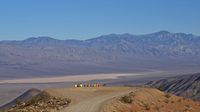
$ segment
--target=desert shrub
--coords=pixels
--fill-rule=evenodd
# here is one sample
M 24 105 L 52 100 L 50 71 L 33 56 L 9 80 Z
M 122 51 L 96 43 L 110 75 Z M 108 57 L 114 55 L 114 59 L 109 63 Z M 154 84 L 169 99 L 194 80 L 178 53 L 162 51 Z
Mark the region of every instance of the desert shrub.
M 139 111 L 133 110 L 129 110 L 129 112 L 137 112 Z M 123 110 L 123 112 L 124 112 L 124 111 Z
M 19 105 L 23 102 L 19 99 L 16 100 L 16 105 Z
M 163 101 L 166 103 L 169 103 L 169 100 L 167 99 Z
M 192 110 L 192 106 L 190 105 L 185 105 L 184 108 L 185 106 L 184 112 L 190 112 L 188 111 Z
M 150 105 L 149 104 L 145 104 L 144 106 L 146 110 L 150 110 Z
M 133 97 L 131 98 L 135 97 L 135 93 L 134 92 L 130 92 L 129 95 L 129 97 Z
M 164 91 L 164 87 L 165 86 L 161 85 L 157 87 L 158 90 L 163 91 Z
M 126 96 L 121 97 L 121 101 L 125 103 L 132 103 L 133 101 L 130 96 L 126 95 Z
M 155 109 L 158 111 L 160 111 L 160 107 L 156 106 Z
M 183 100 L 179 99 L 178 98 L 178 102 L 181 102 Z
M 168 93 L 166 93 L 165 96 L 166 98 L 170 98 L 172 96 Z

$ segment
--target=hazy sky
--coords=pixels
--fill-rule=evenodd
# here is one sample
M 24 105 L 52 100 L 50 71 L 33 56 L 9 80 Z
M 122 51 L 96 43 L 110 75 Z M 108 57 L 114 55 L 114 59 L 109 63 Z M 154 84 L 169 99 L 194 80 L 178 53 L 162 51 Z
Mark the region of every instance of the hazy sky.
M 141 34 L 159 31 L 162 30 L 167 30 L 171 32 L 177 32 L 192 33 L 200 36 L 200 0 L 0 0 L 0 40 L 21 40 L 29 37 L 46 36 L 50 36 L 54 38 L 61 39 L 85 39 L 95 37 L 103 34 L 118 33 L 124 33 Z

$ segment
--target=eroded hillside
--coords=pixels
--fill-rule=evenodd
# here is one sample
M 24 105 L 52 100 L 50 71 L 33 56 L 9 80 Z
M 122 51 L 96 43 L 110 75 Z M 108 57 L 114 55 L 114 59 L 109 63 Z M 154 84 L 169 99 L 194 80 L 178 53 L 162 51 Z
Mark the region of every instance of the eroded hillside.
M 101 110 L 101 112 L 199 112 L 200 108 L 200 102 L 196 102 L 190 99 L 188 99 L 181 97 L 176 96 L 172 94 L 165 93 L 155 89 L 147 88 L 143 88 L 139 89 L 121 97 L 113 98 L 113 99 L 106 102 Z
M 152 81 L 146 84 L 146 85 L 160 89 L 162 91 L 168 92 L 176 95 L 185 97 L 194 99 L 195 100 L 200 100 L 200 73 L 195 73 L 197 74 L 191 74 L 179 76 L 167 78 L 156 81 Z

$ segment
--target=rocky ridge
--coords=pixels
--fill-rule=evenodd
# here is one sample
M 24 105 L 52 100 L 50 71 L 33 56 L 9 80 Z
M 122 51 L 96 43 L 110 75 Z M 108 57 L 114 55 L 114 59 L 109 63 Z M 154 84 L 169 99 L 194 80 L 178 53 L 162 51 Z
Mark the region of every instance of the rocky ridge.
M 197 74 L 192 74 L 177 76 L 163 79 L 156 81 L 151 81 L 145 84 L 148 86 L 154 87 L 159 89 L 159 90 L 171 93 L 176 95 L 185 97 L 194 99 L 195 100 L 199 100 L 200 102 L 200 73 L 195 73 Z
M 54 97 L 45 92 L 43 92 L 38 95 L 33 97 L 29 100 L 24 102 L 22 101 L 23 102 L 18 101 L 16 105 L 11 108 L 7 110 L 3 110 L 6 112 L 57 112 L 57 111 L 62 109 L 68 106 L 71 101 L 71 100 L 66 98 L 62 98 Z

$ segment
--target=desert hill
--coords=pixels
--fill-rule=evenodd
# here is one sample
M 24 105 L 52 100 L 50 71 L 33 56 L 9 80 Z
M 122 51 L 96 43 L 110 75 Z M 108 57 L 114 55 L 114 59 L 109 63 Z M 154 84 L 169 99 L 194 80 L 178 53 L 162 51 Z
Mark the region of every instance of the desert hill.
M 30 89 L 25 92 L 21 95 L 10 102 L 0 107 L 2 109 L 9 108 L 16 104 L 16 103 L 20 102 L 24 102 L 29 100 L 33 97 L 41 93 L 43 91 L 33 88 L 31 89 Z
M 171 93 L 176 95 L 185 97 L 190 98 L 197 100 L 200 100 L 200 73 L 195 73 L 197 74 L 192 74 L 184 75 L 173 77 L 162 79 L 161 80 L 148 82 L 146 85 L 148 85 L 152 87 L 158 88 L 163 91 Z
M 47 92 L 44 91 L 42 92 L 37 95 L 30 98 L 29 100 L 17 102 L 15 106 L 11 106 L 13 107 L 7 109 L 3 109 L 2 111 L 9 112 L 42 112 L 40 111 L 45 112 L 43 111 L 48 112 L 56 112 L 68 106 L 71 101 L 72 100 L 70 100 L 66 98 L 60 98 L 49 95 Z
M 200 108 L 200 102 L 196 102 L 190 99 L 188 99 L 181 97 L 175 96 L 175 95 L 162 92 L 156 89 L 146 88 L 141 88 L 131 92 L 128 94 L 121 97 L 113 98 L 113 99 L 106 102 L 101 110 L 101 112 L 199 112 Z
M 19 112 L 25 110 L 31 109 L 35 112 L 39 112 L 45 107 L 45 111 L 50 112 L 114 112 L 131 112 L 129 111 L 136 112 L 146 111 L 153 112 L 158 111 L 162 112 L 171 111 L 179 111 L 183 112 L 185 111 L 194 112 L 198 112 L 200 109 L 200 102 L 195 101 L 181 97 L 159 91 L 158 89 L 139 87 L 101 87 L 97 88 L 61 88 L 49 89 L 44 91 L 40 94 L 37 95 L 31 99 L 16 106 L 10 109 L 11 112 L 14 111 Z

